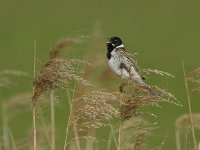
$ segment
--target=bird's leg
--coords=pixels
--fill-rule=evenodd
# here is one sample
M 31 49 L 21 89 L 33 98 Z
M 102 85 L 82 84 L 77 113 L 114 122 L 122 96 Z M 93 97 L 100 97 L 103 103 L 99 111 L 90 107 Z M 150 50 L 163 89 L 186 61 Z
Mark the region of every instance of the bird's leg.
M 123 93 L 125 91 L 123 89 L 126 84 L 125 80 L 122 80 L 120 86 L 119 87 L 120 93 Z

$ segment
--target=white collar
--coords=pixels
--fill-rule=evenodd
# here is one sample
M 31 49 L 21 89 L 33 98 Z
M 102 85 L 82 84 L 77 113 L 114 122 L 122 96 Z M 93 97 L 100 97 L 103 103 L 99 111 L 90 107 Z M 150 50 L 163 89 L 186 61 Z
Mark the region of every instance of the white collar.
M 116 47 L 117 48 L 124 48 L 124 45 L 122 44 Z

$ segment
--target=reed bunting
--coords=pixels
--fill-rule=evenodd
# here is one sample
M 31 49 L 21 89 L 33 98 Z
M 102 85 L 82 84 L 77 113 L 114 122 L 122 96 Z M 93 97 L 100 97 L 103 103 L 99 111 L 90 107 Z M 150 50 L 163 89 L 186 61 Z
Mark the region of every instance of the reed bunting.
M 138 84 L 142 86 L 147 88 L 148 93 L 152 94 L 150 95 L 155 95 L 155 94 L 149 85 L 144 82 L 145 78 L 140 74 L 138 69 L 134 61 L 126 51 L 122 41 L 119 37 L 112 37 L 108 39 L 107 46 L 107 54 L 108 64 L 112 71 L 113 71 L 120 76 L 121 76 L 121 78 L 126 80 L 128 79 L 136 81 Z M 123 92 L 123 87 L 125 84 L 123 83 L 120 87 L 120 92 Z

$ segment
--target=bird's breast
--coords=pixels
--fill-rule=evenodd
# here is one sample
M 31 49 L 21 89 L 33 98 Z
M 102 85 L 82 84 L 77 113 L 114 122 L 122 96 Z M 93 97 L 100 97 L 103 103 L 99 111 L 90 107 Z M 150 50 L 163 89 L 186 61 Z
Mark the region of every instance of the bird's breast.
M 116 58 L 116 54 L 112 54 L 111 52 L 110 56 L 111 55 L 110 59 L 108 60 L 108 64 L 112 71 L 113 71 L 119 75 L 121 74 L 121 72 L 120 67 L 119 67 L 121 62 L 120 61 L 118 58 L 117 56 Z

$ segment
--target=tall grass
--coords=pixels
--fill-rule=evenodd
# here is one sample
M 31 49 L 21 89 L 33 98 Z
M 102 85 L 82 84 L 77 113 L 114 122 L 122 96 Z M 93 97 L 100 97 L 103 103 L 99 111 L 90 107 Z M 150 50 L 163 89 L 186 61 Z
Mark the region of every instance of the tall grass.
M 51 112 L 51 150 L 55 150 L 55 104 L 54 100 L 55 102 L 54 97 L 54 90 L 51 90 L 50 93 L 50 106 L 51 110 L 50 108 Z
M 59 42 L 53 46 L 50 52 L 49 60 L 43 64 L 39 71 L 36 70 L 36 41 L 34 45 L 33 62 L 33 79 L 32 102 L 32 126 L 33 126 L 31 138 L 32 143 L 29 147 L 34 150 L 46 149 L 57 150 L 55 149 L 72 150 L 76 149 L 81 150 L 85 149 L 90 150 L 100 149 L 103 147 L 99 144 L 102 140 L 98 135 L 99 129 L 108 131 L 109 134 L 105 146 L 107 150 L 115 149 L 122 150 L 135 150 L 152 149 L 148 144 L 147 139 L 151 138 L 152 133 L 159 127 L 146 119 L 147 118 L 155 117 L 155 115 L 145 109 L 153 106 L 155 108 L 160 107 L 162 103 L 169 103 L 179 106 L 181 105 L 174 95 L 167 90 L 154 85 L 151 86 L 152 90 L 158 95 L 152 96 L 147 93 L 147 89 L 133 81 L 127 80 L 122 83 L 124 93 L 119 92 L 117 86 L 109 89 L 101 88 L 102 83 L 99 84 L 88 80 L 92 78 L 94 72 L 98 69 L 97 65 L 88 63 L 86 60 L 63 58 L 61 51 L 71 44 L 76 44 L 81 42 L 86 38 L 75 39 L 66 39 Z M 195 135 L 196 124 L 199 120 L 198 117 L 193 114 L 191 108 L 191 97 L 188 82 L 194 80 L 194 76 L 200 73 L 186 75 L 185 69 L 183 64 L 184 79 L 185 83 L 189 110 L 189 114 L 176 122 L 176 138 L 177 150 L 181 150 L 180 125 L 189 118 L 190 122 L 194 148 L 198 148 L 197 139 Z M 63 123 L 66 121 L 65 134 L 63 141 L 63 145 L 58 145 L 59 134 L 58 136 L 55 119 L 59 116 L 56 116 L 56 92 L 58 89 L 62 89 L 66 90 L 69 106 L 62 106 L 65 108 L 69 108 L 69 113 Z M 5 140 L 3 146 L 6 150 L 12 147 L 12 149 L 17 150 L 24 149 L 19 147 L 19 145 L 8 126 L 9 120 L 5 119 L 7 112 L 2 108 L 3 122 L 5 132 L 3 136 Z M 43 105 L 44 97 L 49 101 L 47 106 L 50 110 L 50 123 L 42 121 L 43 128 L 40 126 L 37 117 L 38 115 L 42 116 L 38 110 Z M 144 69 L 140 72 L 147 75 L 155 74 L 165 78 L 170 77 L 174 78 L 173 74 L 155 69 Z M 100 78 L 100 82 L 107 82 L 110 78 L 106 76 L 107 77 Z M 162 149 L 166 139 L 156 148 L 158 149 Z M 195 88 L 191 92 L 200 92 L 199 88 Z M 0 82 L 1 86 L 10 82 Z M 108 75 L 107 69 L 102 73 Z M 95 32 L 94 35 L 98 36 L 99 32 Z M 199 79 L 195 81 L 199 83 Z
M 33 130 L 33 150 L 37 150 L 37 139 L 36 124 L 36 106 L 34 101 L 32 99 L 32 116 Z M 33 59 L 33 79 L 35 79 L 36 75 L 36 40 L 34 44 Z M 35 91 L 35 88 L 33 85 L 33 95 Z
M 185 69 L 183 61 L 182 64 L 183 70 L 185 85 L 187 97 L 188 106 L 190 119 L 191 126 L 192 134 L 194 145 L 194 149 L 197 149 L 197 145 L 195 133 L 194 128 L 194 123 L 192 113 L 191 104 L 190 100 L 191 101 L 190 97 L 190 93 L 189 92 L 187 79 Z

